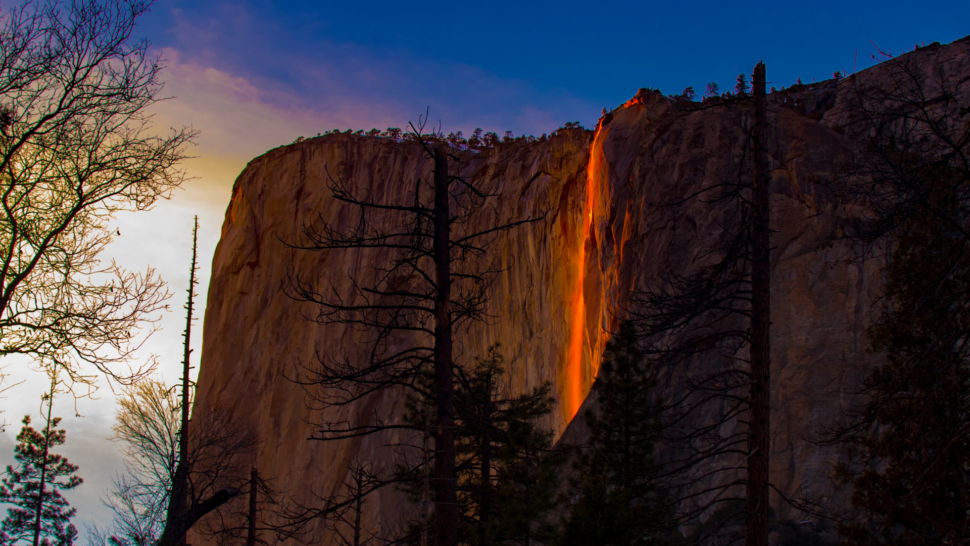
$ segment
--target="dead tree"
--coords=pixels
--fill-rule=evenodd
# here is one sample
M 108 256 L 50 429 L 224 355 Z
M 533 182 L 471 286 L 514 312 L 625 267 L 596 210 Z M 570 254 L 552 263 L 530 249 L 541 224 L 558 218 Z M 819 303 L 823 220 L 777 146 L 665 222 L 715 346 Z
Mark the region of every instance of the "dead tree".
M 395 430 L 408 430 L 421 435 L 423 427 L 395 418 L 373 415 L 363 422 L 333 422 L 328 415 L 372 396 L 417 396 L 433 404 L 433 472 L 430 480 L 434 504 L 434 542 L 440 546 L 454 546 L 458 539 L 458 500 L 456 488 L 454 383 L 455 379 L 455 331 L 473 321 L 485 320 L 484 308 L 494 271 L 482 265 L 490 243 L 502 232 L 537 219 L 530 217 L 519 219 L 511 216 L 480 227 L 474 222 L 477 213 L 490 206 L 493 192 L 466 178 L 461 168 L 470 153 L 449 147 L 438 132 L 423 133 L 426 116 L 413 128 L 408 140 L 421 148 L 433 166 L 432 180 L 411 180 L 408 202 L 386 204 L 378 197 L 366 196 L 332 173 L 328 184 L 336 200 L 357 212 L 349 228 L 341 229 L 326 219 L 304 224 L 300 240 L 286 243 L 292 248 L 306 251 L 359 252 L 367 250 L 385 252 L 384 263 L 369 264 L 377 273 L 373 284 L 361 284 L 354 278 L 348 291 L 338 292 L 326 280 L 296 271 L 283 288 L 289 297 L 316 306 L 316 323 L 350 325 L 367 337 L 355 354 L 336 355 L 320 350 L 312 365 L 303 365 L 293 379 L 306 387 L 309 402 L 322 416 L 314 441 L 340 441 Z M 329 512 L 315 512 L 322 517 L 335 509 L 327 502 Z
M 726 520 L 744 520 L 744 529 L 710 530 L 724 535 L 719 540 L 742 540 L 749 546 L 767 545 L 769 479 L 768 475 L 770 395 L 770 243 L 766 127 L 765 69 L 762 62 L 755 68 L 753 96 L 723 102 L 720 107 L 737 108 L 746 136 L 736 178 L 698 191 L 679 202 L 661 205 L 670 208 L 698 198 L 725 211 L 719 242 L 701 261 L 708 263 L 691 273 L 669 275 L 647 290 L 632 294 L 630 315 L 636 326 L 642 349 L 660 374 L 673 382 L 657 412 L 662 425 L 660 440 L 669 450 L 658 478 L 671 494 L 671 527 L 681 526 L 720 510 Z M 709 536 L 697 536 L 699 542 L 713 539 Z
M 281 508 L 280 495 L 274 490 L 270 481 L 262 478 L 255 466 L 250 466 L 248 478 L 243 478 L 241 474 L 235 475 L 234 480 L 238 493 L 235 498 L 216 509 L 200 520 L 193 529 L 193 534 L 204 537 L 222 546 L 236 545 L 243 543 L 249 546 L 267 545 L 277 543 L 271 538 L 276 530 L 274 518 Z M 236 471 L 242 471 L 241 464 Z M 245 455 L 251 458 L 251 452 Z
M 767 145 L 767 107 L 765 65 L 760 61 L 753 73 L 754 123 L 752 138 L 753 158 L 753 172 L 751 189 L 752 203 L 751 250 L 752 260 L 751 264 L 750 371 L 750 407 L 746 499 L 745 546 L 768 546 L 769 488 L 770 416 L 770 238 L 769 181 Z
M 229 416 L 216 412 L 200 422 L 199 430 L 190 434 L 189 410 L 192 399 L 190 373 L 191 337 L 197 269 L 197 243 L 198 217 L 194 221 L 190 282 L 186 307 L 186 324 L 184 333 L 183 370 L 180 409 L 181 424 L 178 435 L 178 459 L 172 477 L 165 525 L 158 543 L 162 546 L 185 544 L 185 535 L 193 525 L 212 511 L 219 508 L 240 494 L 242 482 L 240 467 L 241 459 L 254 451 L 255 445 L 252 435 L 231 425 Z

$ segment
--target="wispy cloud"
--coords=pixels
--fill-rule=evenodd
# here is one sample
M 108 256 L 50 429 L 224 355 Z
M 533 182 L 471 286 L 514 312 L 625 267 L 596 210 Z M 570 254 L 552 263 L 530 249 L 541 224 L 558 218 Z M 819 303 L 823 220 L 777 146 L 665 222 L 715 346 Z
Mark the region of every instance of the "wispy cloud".
M 176 18 L 175 34 L 183 44 L 159 51 L 166 62 L 164 95 L 173 97 L 155 106 L 155 130 L 188 126 L 201 132 L 184 166 L 193 179 L 151 211 L 118 215 L 114 226 L 121 232 L 103 257 L 134 271 L 152 267 L 168 282 L 174 295 L 170 311 L 158 322 L 161 329 L 145 344 L 142 359 L 153 353 L 159 357 L 159 373 L 172 384 L 179 376 L 184 311 L 182 307 L 188 282 L 192 216 L 200 216 L 200 300 L 194 345 L 196 361 L 201 352 L 201 323 L 213 255 L 234 180 L 250 159 L 278 146 L 331 129 L 403 127 L 430 107 L 433 120 L 441 120 L 445 130 L 514 130 L 517 134 L 549 132 L 592 106 L 566 93 L 538 93 L 527 82 L 502 79 L 474 66 L 457 63 L 427 62 L 394 52 L 382 56 L 350 44 L 325 44 L 312 51 L 264 52 L 258 63 L 277 54 L 273 70 L 250 70 L 227 59 L 226 34 L 254 30 L 253 17 L 242 8 L 215 26 Z M 68 431 L 68 442 L 61 452 L 80 465 L 85 484 L 66 495 L 79 510 L 77 523 L 82 532 L 84 523 L 108 524 L 111 516 L 98 499 L 124 465 L 118 445 L 107 440 L 115 412 L 114 393 L 102 387 L 94 399 L 80 400 L 75 407 L 66 397 L 55 407 Z M 12 449 L 22 416 L 31 412 L 37 419 L 37 404 L 47 383 L 22 360 L 8 360 L 12 380 L 28 379 L 2 403 L 11 426 L 0 437 L 0 464 L 12 463 Z

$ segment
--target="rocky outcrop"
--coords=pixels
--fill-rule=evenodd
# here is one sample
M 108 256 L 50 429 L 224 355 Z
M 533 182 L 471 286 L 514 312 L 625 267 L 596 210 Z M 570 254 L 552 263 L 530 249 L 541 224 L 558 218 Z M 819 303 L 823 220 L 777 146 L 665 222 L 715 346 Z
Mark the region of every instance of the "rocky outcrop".
M 682 200 L 698 190 L 737 177 L 751 114 L 740 104 L 688 108 L 654 92 L 645 91 L 603 118 L 595 131 L 564 130 L 546 141 L 503 145 L 471 154 L 464 171 L 471 180 L 499 189 L 492 212 L 515 217 L 542 216 L 542 220 L 499 236 L 485 259 L 498 269 L 487 310 L 495 319 L 460 332 L 461 358 L 472 359 L 493 342 L 502 342 L 515 389 L 523 390 L 550 380 L 559 402 L 547 425 L 562 434 L 588 393 L 609 333 L 626 311 L 630 291 L 645 289 L 667 275 L 687 272 L 703 259 L 722 233 L 723 208 L 698 200 Z M 323 217 L 338 223 L 350 219 L 329 191 L 328 176 L 338 176 L 362 193 L 389 202 L 402 202 L 410 181 L 430 175 L 430 163 L 416 144 L 347 134 L 320 137 L 272 151 L 252 161 L 236 182 L 213 263 L 195 414 L 222 407 L 256 430 L 262 442 L 255 464 L 276 489 L 304 502 L 341 485 L 353 460 L 393 465 L 386 438 L 337 443 L 307 441 L 319 414 L 292 377 L 301 364 L 311 364 L 318 352 L 352 351 L 363 335 L 347 327 L 313 323 L 313 308 L 287 298 L 282 287 L 297 274 L 346 289 L 350 278 L 362 281 L 375 273 L 369 266 L 383 257 L 370 253 L 312 252 L 290 249 L 302 226 Z M 836 187 L 854 148 L 844 129 L 852 120 L 844 105 L 857 77 L 879 79 L 881 66 L 852 77 L 815 87 L 810 102 L 804 93 L 775 98 L 769 111 L 773 241 L 772 348 L 772 481 L 784 493 L 804 492 L 821 499 L 832 494 L 831 465 L 840 457 L 836 448 L 820 448 L 807 441 L 807 432 L 832 419 L 852 400 L 854 384 L 865 361 L 864 331 L 880 288 L 879 260 L 861 259 L 859 250 L 841 236 L 844 221 L 860 214 L 860 206 L 840 201 Z M 393 525 L 405 504 L 400 493 L 387 489 L 368 502 L 366 523 L 372 528 Z M 347 420 L 400 413 L 402 400 L 386 396 L 345 410 Z M 965 41 L 915 52 L 918 63 L 970 58 L 970 44 Z M 797 96 L 811 105 L 799 110 Z M 780 503 L 780 516 L 792 515 Z M 581 436 L 581 426 L 566 434 Z

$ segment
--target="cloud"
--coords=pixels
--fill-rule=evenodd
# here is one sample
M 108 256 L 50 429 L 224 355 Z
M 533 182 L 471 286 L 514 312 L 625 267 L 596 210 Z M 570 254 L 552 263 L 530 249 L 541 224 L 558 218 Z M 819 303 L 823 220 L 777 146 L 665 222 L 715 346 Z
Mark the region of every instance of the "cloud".
M 442 119 L 446 131 L 480 127 L 495 131 L 548 132 L 576 116 L 567 112 L 590 107 L 565 93 L 540 95 L 525 82 L 504 80 L 476 67 L 457 63 L 424 63 L 397 53 L 380 57 L 354 46 L 332 44 L 312 55 L 305 52 L 280 58 L 278 75 L 231 69 L 231 63 L 220 62 L 217 33 L 202 34 L 207 45 L 189 56 L 185 49 L 167 48 L 159 51 L 166 62 L 164 95 L 172 97 L 153 107 L 155 131 L 188 126 L 201 132 L 184 165 L 192 179 L 149 212 L 118 214 L 112 227 L 121 232 L 102 257 L 139 272 L 151 266 L 167 281 L 174 296 L 157 332 L 145 344 L 140 357 L 159 356 L 159 374 L 172 385 L 180 375 L 185 290 L 188 286 L 192 217 L 200 218 L 200 285 L 193 345 L 196 363 L 201 352 L 201 328 L 211 264 L 234 180 L 251 159 L 300 136 L 311 136 L 332 128 L 403 127 L 430 106 L 433 120 Z M 119 445 L 109 441 L 115 409 L 114 393 L 103 386 L 94 398 L 78 400 L 75 408 L 67 395 L 57 400 L 56 413 L 63 416 L 69 439 L 61 452 L 81 467 L 84 484 L 66 496 L 80 511 L 75 522 L 84 535 L 84 523 L 110 524 L 111 515 L 98 498 L 111 484 L 111 478 L 124 467 Z M 12 450 L 23 414 L 31 413 L 37 420 L 39 397 L 48 385 L 39 372 L 30 372 L 27 361 L 7 358 L 9 381 L 27 380 L 8 394 L 3 406 L 9 426 L 0 437 L 0 464 L 12 463 Z M 242 14 L 233 25 L 251 24 Z

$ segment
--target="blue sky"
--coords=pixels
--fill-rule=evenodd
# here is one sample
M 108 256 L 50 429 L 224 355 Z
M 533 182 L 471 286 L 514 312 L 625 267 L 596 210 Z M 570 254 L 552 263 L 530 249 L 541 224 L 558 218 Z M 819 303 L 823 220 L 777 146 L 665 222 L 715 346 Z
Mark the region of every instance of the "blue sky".
M 115 220 L 121 235 L 105 255 L 133 270 L 156 267 L 176 295 L 161 328 L 145 345 L 143 358 L 154 352 L 160 359 L 159 374 L 174 383 L 181 359 L 182 299 L 186 285 L 192 216 L 200 215 L 201 294 L 205 294 L 211 262 L 233 181 L 249 160 L 271 148 L 330 129 L 402 127 L 429 108 L 445 131 L 495 130 L 539 135 L 574 120 L 592 128 L 604 107 L 618 106 L 645 86 L 676 94 L 689 84 L 699 90 L 712 81 L 730 90 L 737 75 L 764 59 L 772 86 L 829 78 L 835 70 L 856 71 L 871 65 L 875 46 L 900 54 L 918 43 L 948 42 L 970 34 L 970 1 L 910 2 L 619 2 L 537 1 L 460 3 L 431 0 L 422 3 L 378 1 L 362 2 L 159 0 L 137 29 L 167 61 L 165 92 L 175 98 L 158 105 L 157 127 L 192 125 L 202 132 L 186 166 L 195 179 L 151 212 L 121 215 Z M 66 496 L 78 508 L 77 527 L 111 520 L 97 500 L 123 462 L 116 443 L 108 441 L 115 408 L 112 387 L 104 382 L 94 399 L 57 402 L 69 438 L 63 452 L 79 466 L 86 483 Z M 6 362 L 11 383 L 23 379 L 27 382 L 6 393 L 2 408 L 8 425 L 0 438 L 0 465 L 10 464 L 19 421 L 26 412 L 35 415 L 46 381 L 15 359 Z M 195 335 L 195 356 L 201 353 L 200 335 Z
M 286 100 L 323 109 L 348 97 L 370 100 L 401 117 L 399 125 L 431 106 L 446 128 L 467 129 L 468 123 L 523 132 L 545 133 L 574 118 L 592 126 L 602 107 L 620 105 L 641 87 L 652 86 L 671 94 L 691 85 L 699 89 L 712 80 L 729 89 L 737 73 L 749 72 L 759 59 L 765 59 L 771 81 L 778 85 L 829 78 L 835 70 L 861 69 L 872 64 L 873 44 L 899 53 L 917 43 L 948 42 L 970 33 L 970 3 L 965 1 L 909 2 L 589 2 L 568 1 L 423 2 L 420 9 L 408 2 L 241 2 L 160 0 L 142 28 L 156 46 L 179 50 L 182 60 L 206 65 L 246 78 L 267 91 L 286 91 Z

